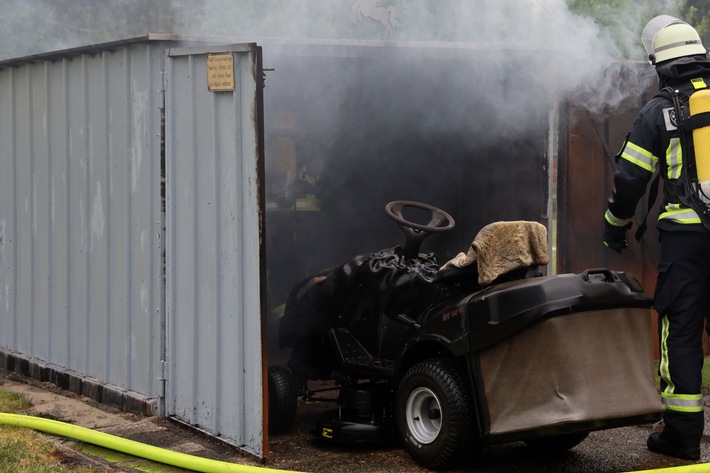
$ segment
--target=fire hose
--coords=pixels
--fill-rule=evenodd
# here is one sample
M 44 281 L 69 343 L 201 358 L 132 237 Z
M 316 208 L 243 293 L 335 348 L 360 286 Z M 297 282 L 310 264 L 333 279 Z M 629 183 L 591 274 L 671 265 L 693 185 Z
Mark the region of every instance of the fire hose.
M 631 473 L 710 473 L 710 464 L 697 464 L 693 465 L 688 465 L 682 466 L 661 468 L 661 469 L 644 470 L 633 472 Z
M 231 463 L 199 457 L 145 444 L 63 422 L 32 416 L 4 413 L 0 413 L 0 423 L 10 425 L 27 428 L 70 438 L 160 463 L 198 472 L 212 472 L 219 473 L 224 472 L 247 473 L 286 473 L 286 470 L 281 470 Z
M 149 445 L 82 427 L 58 421 L 38 417 L 14 414 L 0 413 L 0 423 L 33 429 L 51 434 L 63 436 L 160 463 L 198 472 L 209 472 L 220 473 L 224 472 L 243 473 L 294 473 L 293 471 L 275 469 L 237 464 L 204 458 Z M 631 473 L 710 473 L 710 464 L 695 464 L 657 469 L 636 471 Z

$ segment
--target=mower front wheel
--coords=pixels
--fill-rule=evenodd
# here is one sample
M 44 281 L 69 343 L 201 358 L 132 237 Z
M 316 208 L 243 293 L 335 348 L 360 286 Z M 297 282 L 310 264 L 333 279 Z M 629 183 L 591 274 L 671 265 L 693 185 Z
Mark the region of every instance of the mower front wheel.
M 404 447 L 416 462 L 425 467 L 435 469 L 450 469 L 462 463 L 473 448 L 473 426 L 471 396 L 457 363 L 447 359 L 431 359 L 419 363 L 406 372 L 397 390 L 395 411 L 400 439 Z

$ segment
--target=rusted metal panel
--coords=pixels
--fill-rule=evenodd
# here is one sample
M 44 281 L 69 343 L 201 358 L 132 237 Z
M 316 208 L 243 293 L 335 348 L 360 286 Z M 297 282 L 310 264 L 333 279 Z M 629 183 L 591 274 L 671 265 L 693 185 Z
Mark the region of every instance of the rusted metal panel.
M 558 221 L 557 272 L 578 272 L 591 267 L 605 267 L 630 272 L 640 280 L 647 291 L 652 292 L 655 280 L 658 245 L 654 222 L 657 212 L 655 203 L 648 218 L 649 228 L 640 243 L 634 239 L 634 233 L 645 215 L 646 199 L 640 202 L 633 229 L 629 231 L 629 248 L 620 256 L 602 245 L 603 217 L 609 197 L 613 188 L 614 156 L 620 148 L 637 112 L 649 96 L 650 90 L 638 95 L 636 107 L 632 104 L 625 104 L 623 110 L 609 110 L 604 115 L 592 114 L 588 111 L 568 104 L 561 109 L 561 141 L 558 172 Z

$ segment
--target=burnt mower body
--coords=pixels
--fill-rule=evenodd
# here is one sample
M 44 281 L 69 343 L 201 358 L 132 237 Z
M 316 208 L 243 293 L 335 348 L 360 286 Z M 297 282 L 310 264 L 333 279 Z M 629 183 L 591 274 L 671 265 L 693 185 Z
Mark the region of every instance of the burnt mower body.
M 353 259 L 301 281 L 292 290 L 279 326 L 280 346 L 292 349 L 287 367 L 269 369 L 270 416 L 280 421 L 269 426 L 275 433 L 289 428 L 295 417 L 296 395 L 316 400 L 319 394 L 305 389 L 308 380 L 330 380 L 338 391 L 335 407 L 321 416 L 312 432 L 325 443 L 354 444 L 399 440 L 416 462 L 431 469 L 451 468 L 468 460 L 472 453 L 485 445 L 518 441 L 548 452 L 570 449 L 584 440 L 591 431 L 658 421 L 662 408 L 652 372 L 651 298 L 632 275 L 607 269 L 591 269 L 582 273 L 543 276 L 537 271 L 540 261 L 526 239 L 515 238 L 527 257 L 512 257 L 510 248 L 502 248 L 504 265 L 492 273 L 482 266 L 493 261 L 489 256 L 510 232 L 540 224 L 514 221 L 496 229 L 504 231 L 478 246 L 478 258 L 460 265 L 439 265 L 435 255 L 419 253 L 421 242 L 431 234 L 453 228 L 453 219 L 441 210 L 418 202 L 396 201 L 386 205 L 387 214 L 401 226 L 408 238 L 405 244 Z M 419 224 L 403 214 L 413 208 L 430 214 L 429 224 Z

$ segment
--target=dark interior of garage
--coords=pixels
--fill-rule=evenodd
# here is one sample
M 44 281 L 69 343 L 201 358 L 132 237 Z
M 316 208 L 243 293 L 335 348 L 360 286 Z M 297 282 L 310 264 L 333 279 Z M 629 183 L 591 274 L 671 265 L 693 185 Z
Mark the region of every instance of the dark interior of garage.
M 295 283 L 329 266 L 339 264 L 357 254 L 365 254 L 404 243 L 404 235 L 383 209 L 392 200 L 414 200 L 434 205 L 450 213 L 457 222 L 453 232 L 433 235 L 425 241 L 421 251 L 437 253 L 440 265 L 467 248 L 479 230 L 488 223 L 501 220 L 533 220 L 547 225 L 548 191 L 548 139 L 550 101 L 544 84 L 519 76 L 518 62 L 526 60 L 522 54 L 508 53 L 492 58 L 481 51 L 459 51 L 406 47 L 348 46 L 286 47 L 264 48 L 266 74 L 265 86 L 266 234 L 270 324 L 275 323 L 279 310 Z M 277 344 L 270 339 L 271 352 Z

